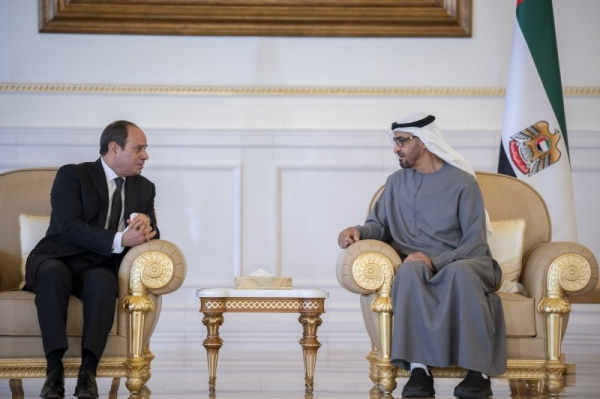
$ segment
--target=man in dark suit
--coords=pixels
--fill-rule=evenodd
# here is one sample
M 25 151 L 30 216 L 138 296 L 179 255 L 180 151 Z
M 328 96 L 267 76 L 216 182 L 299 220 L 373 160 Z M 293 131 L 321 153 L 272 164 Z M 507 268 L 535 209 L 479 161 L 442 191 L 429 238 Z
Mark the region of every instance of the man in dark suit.
M 148 157 L 146 137 L 139 127 L 128 121 L 116 121 L 105 128 L 100 139 L 100 159 L 94 162 L 65 165 L 58 170 L 51 192 L 51 220 L 46 235 L 37 245 L 26 260 L 26 289 L 36 293 L 35 300 L 47 363 L 47 378 L 40 394 L 41 398 L 64 398 L 64 373 L 62 358 L 68 348 L 66 323 L 69 295 L 74 295 L 83 301 L 84 319 L 82 338 L 82 362 L 74 395 L 78 398 L 99 398 L 95 377 L 97 366 L 104 349 L 114 320 L 117 292 L 117 273 L 121 260 L 129 248 L 159 237 L 154 214 L 155 185 L 140 174 Z

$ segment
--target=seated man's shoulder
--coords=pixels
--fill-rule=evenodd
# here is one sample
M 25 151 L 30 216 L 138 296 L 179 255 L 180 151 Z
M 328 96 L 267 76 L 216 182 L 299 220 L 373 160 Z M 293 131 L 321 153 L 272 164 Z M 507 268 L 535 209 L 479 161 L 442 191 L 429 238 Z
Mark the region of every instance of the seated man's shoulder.
M 79 163 L 77 164 L 73 163 L 62 165 L 64 166 L 59 167 L 59 170 L 75 170 L 88 169 L 92 167 L 97 163 L 93 162 L 82 162 L 84 163 Z
M 468 172 L 458 167 L 448 164 L 446 164 L 445 170 L 447 174 L 449 174 L 453 176 L 453 178 L 458 179 L 462 181 L 468 182 L 472 182 L 476 181 L 475 176 Z
M 85 163 L 73 164 L 67 164 L 62 166 L 58 169 L 57 174 L 65 174 L 69 175 L 80 174 L 88 171 L 94 166 L 94 162 L 83 162 Z
M 471 174 L 459 168 L 447 164 L 443 171 L 443 174 L 440 174 L 439 178 L 437 181 L 440 186 L 444 186 L 449 190 L 454 192 L 461 191 L 470 187 L 478 185 L 476 178 Z

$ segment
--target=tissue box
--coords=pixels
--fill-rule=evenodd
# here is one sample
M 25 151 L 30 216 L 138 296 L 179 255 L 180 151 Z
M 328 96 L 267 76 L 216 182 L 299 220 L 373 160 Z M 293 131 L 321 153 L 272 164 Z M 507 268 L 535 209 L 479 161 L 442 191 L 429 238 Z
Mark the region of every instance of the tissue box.
M 271 289 L 292 289 L 292 277 L 260 276 L 241 276 L 239 277 L 235 277 L 235 289 L 258 289 L 262 290 Z

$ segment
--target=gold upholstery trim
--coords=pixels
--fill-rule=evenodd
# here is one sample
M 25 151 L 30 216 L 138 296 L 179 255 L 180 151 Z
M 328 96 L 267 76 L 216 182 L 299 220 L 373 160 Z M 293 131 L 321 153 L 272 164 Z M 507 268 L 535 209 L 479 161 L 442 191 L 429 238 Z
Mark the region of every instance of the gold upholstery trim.
M 543 380 L 548 377 L 548 371 L 545 365 L 545 360 L 534 360 L 512 359 L 508 359 L 506 372 L 494 378 L 511 379 L 536 379 Z M 431 370 L 434 377 L 447 378 L 464 378 L 468 374 L 466 370 L 457 366 L 449 366 L 451 367 L 438 368 L 432 367 Z M 410 377 L 410 371 L 398 368 L 396 372 L 396 377 Z
M 45 358 L 38 358 L 0 359 L 0 378 L 45 378 L 47 362 Z M 124 364 L 127 359 L 126 357 L 103 357 L 100 361 L 97 370 L 97 377 L 123 377 L 127 375 L 126 368 Z M 78 375 L 81 358 L 67 357 L 63 359 L 63 363 L 66 377 L 75 377 Z M 143 357 L 150 362 L 154 356 L 150 351 Z
M 254 96 L 259 95 L 272 96 L 276 95 L 299 96 L 309 95 L 314 96 L 456 96 L 504 96 L 506 91 L 504 87 L 353 87 L 319 86 L 190 86 L 156 85 L 101 85 L 87 84 L 5 83 L 0 83 L 0 92 L 34 92 L 104 94 L 176 95 L 184 95 L 207 96 L 221 95 Z M 589 87 L 563 87 L 564 96 L 600 96 L 600 87 Z
M 324 300 L 296 299 L 279 299 L 275 300 L 271 299 L 201 299 L 201 311 L 270 311 L 274 312 L 283 311 L 287 312 L 290 311 L 296 312 L 301 310 L 305 311 L 308 310 L 320 312 L 324 312 Z

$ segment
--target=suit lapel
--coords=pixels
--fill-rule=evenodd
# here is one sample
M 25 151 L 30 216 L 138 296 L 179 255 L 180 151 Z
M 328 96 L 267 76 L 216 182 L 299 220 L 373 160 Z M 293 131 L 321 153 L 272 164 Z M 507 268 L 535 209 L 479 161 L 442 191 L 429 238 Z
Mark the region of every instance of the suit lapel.
M 105 174 L 101 162 L 99 158 L 93 165 L 90 171 L 90 178 L 99 194 L 101 201 L 100 211 L 98 217 L 99 227 L 104 227 L 106 223 L 107 216 L 108 210 L 108 203 L 109 199 L 108 192 L 108 187 Z

